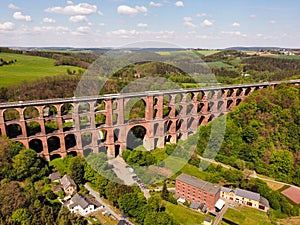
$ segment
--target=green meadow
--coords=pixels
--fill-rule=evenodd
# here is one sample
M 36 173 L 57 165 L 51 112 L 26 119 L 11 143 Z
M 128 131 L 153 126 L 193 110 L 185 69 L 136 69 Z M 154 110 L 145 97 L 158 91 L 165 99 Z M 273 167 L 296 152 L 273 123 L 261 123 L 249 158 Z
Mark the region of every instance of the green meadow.
M 48 76 L 64 75 L 67 74 L 67 69 L 78 72 L 77 71 L 82 68 L 70 66 L 54 66 L 55 60 L 41 57 L 24 55 L 20 54 L 0 53 L 0 58 L 6 61 L 15 60 L 17 61 L 13 64 L 9 65 L 0 66 L 0 87 L 22 83 L 24 81 L 31 81 L 40 78 Z

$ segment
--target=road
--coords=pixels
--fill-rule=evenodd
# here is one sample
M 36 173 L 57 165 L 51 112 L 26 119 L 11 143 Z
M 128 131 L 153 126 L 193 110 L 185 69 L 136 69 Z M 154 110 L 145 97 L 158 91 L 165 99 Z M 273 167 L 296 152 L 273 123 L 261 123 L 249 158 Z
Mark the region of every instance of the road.
M 229 206 L 227 202 L 224 207 L 222 209 L 218 214 L 216 217 L 214 222 L 213 225 L 218 225 L 219 223 L 222 219 Z
M 118 219 L 116 220 L 126 220 L 129 224 L 134 225 L 134 224 L 126 219 L 122 218 L 122 215 L 117 214 L 109 205 L 103 202 L 98 192 L 95 191 L 86 183 L 84 186 L 89 192 L 92 196 L 94 196 L 96 200 L 104 206 L 107 211 L 111 211 L 109 212 L 116 218 Z

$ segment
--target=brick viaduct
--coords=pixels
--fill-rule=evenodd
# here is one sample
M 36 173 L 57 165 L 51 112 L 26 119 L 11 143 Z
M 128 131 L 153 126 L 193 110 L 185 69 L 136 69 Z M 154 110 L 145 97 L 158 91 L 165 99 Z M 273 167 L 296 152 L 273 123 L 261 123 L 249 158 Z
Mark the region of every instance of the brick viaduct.
M 166 91 L 122 94 L 113 94 L 101 96 L 30 101 L 0 104 L 0 135 L 4 135 L 15 141 L 21 142 L 27 148 L 32 148 L 40 155 L 49 160 L 69 154 L 86 155 L 92 152 L 105 152 L 110 156 L 115 157 L 128 147 L 132 140 L 128 139 L 129 132 L 135 127 L 139 127 L 144 135 L 143 144 L 146 149 L 151 150 L 157 147 L 162 149 L 167 142 L 175 143 L 180 139 L 186 140 L 188 135 L 196 132 L 198 126 L 205 125 L 213 119 L 229 112 L 247 98 L 253 91 L 268 87 L 276 87 L 280 82 L 266 82 L 264 83 L 190 89 L 170 90 Z M 135 119 L 128 118 L 127 107 L 138 100 L 144 104 L 143 118 Z M 300 80 L 292 80 L 287 82 L 299 85 Z

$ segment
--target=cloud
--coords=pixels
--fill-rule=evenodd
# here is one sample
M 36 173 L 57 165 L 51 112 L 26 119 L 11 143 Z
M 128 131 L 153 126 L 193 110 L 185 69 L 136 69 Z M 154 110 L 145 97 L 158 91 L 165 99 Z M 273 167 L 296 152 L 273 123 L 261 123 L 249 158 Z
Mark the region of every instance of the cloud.
M 256 18 L 256 15 L 254 14 L 252 14 L 248 17 L 252 18 Z
M 184 5 L 185 4 L 181 1 L 177 1 L 174 5 L 177 7 L 183 7 Z
M 81 4 L 73 5 L 69 5 L 63 8 L 61 7 L 53 7 L 45 9 L 45 12 L 62 14 L 67 15 L 88 15 L 97 12 L 97 6 L 86 3 L 79 3 Z
M 148 27 L 148 24 L 142 23 L 138 23 L 137 26 L 138 27 L 144 28 Z
M 74 23 L 83 22 L 88 22 L 88 20 L 86 16 L 82 15 L 74 15 L 76 16 L 71 16 L 69 19 L 69 21 Z
M 242 33 L 239 31 L 222 31 L 221 33 L 230 35 L 235 36 L 247 37 L 247 35 Z
M 146 13 L 148 12 L 146 11 L 148 11 L 146 7 L 142 6 L 135 6 L 135 8 L 125 5 L 120 5 L 119 7 L 118 5 L 117 11 L 119 14 L 124 15 L 134 16 L 138 14 L 139 12 Z
M 97 13 L 97 14 L 101 16 L 103 16 L 104 15 L 99 9 Z
M 135 30 L 131 30 L 119 29 L 120 30 L 116 30 L 109 32 L 109 34 L 116 35 L 134 35 L 139 34 L 139 32 Z
M 14 23 L 10 22 L 5 22 L 1 24 L 0 22 L 0 30 L 12 30 L 14 27 Z
M 8 5 L 8 8 L 17 10 L 20 9 L 20 8 L 15 5 L 11 3 L 11 4 Z
M 41 26 L 35 26 L 37 27 L 33 27 L 33 31 L 38 32 L 57 32 L 61 34 L 65 33 L 69 33 L 70 31 L 71 30 L 67 27 L 59 26 L 45 26 L 39 27 Z
M 73 1 L 69 0 L 67 2 L 68 5 L 73 5 L 75 3 Z
M 190 17 L 185 17 L 183 18 L 184 22 L 184 24 L 183 22 L 184 26 L 186 26 L 192 28 L 196 28 L 197 26 L 196 25 L 192 23 L 192 18 Z
M 27 22 L 33 21 L 31 19 L 31 16 L 27 15 L 24 15 L 20 12 L 16 12 L 13 14 L 13 18 L 17 20 L 23 20 Z
M 87 26 L 81 26 L 77 28 L 76 31 L 81 34 L 85 34 L 90 32 L 91 28 Z
M 202 22 L 202 26 L 209 27 L 213 26 L 213 22 L 206 19 Z
M 234 27 L 240 27 L 240 23 L 236 22 L 234 22 L 234 24 L 233 22 L 231 26 Z
M 149 3 L 150 6 L 155 7 L 160 7 L 163 5 L 160 3 L 156 3 L 152 1 Z
M 43 22 L 46 23 L 54 23 L 57 21 L 51 18 L 43 18 Z
M 105 26 L 105 23 L 99 23 L 99 26 Z
M 270 20 L 269 23 L 271 24 L 275 24 L 277 22 L 274 20 Z
M 199 13 L 195 16 L 200 17 L 204 17 L 208 15 L 205 13 Z

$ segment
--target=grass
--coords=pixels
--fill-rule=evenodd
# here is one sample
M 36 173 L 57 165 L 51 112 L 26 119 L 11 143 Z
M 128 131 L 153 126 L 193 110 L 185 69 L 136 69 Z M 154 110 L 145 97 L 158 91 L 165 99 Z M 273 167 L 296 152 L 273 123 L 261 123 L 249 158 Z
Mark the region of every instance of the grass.
M 200 213 L 187 208 L 181 205 L 175 205 L 171 203 L 164 201 L 164 204 L 166 209 L 166 213 L 170 215 L 177 223 L 184 225 L 201 225 L 203 222 L 206 215 Z
M 206 64 L 210 67 L 215 67 L 220 68 L 224 67 L 231 68 L 235 68 L 233 66 L 223 62 L 219 61 L 215 62 L 207 62 Z
M 245 207 L 228 208 L 223 218 L 224 218 L 235 223 L 243 225 L 270 225 L 272 224 L 266 213 L 266 212 L 261 211 L 256 209 L 244 206 Z M 225 224 L 227 223 L 222 223 Z
M 202 55 L 207 56 L 215 54 L 221 51 L 219 50 L 197 50 L 197 54 L 198 53 Z
M 84 70 L 78 67 L 68 66 L 54 66 L 55 60 L 36 56 L 31 56 L 20 54 L 0 53 L 0 58 L 6 61 L 17 60 L 14 64 L 1 66 L 0 69 L 0 87 L 22 83 L 24 81 L 31 81 L 40 78 L 48 76 L 63 75 L 67 74 L 67 69 L 78 71 L 79 69 Z
M 299 225 L 300 223 L 300 216 L 296 217 L 292 217 L 284 219 L 277 220 L 281 223 L 280 224 L 296 225 Z

